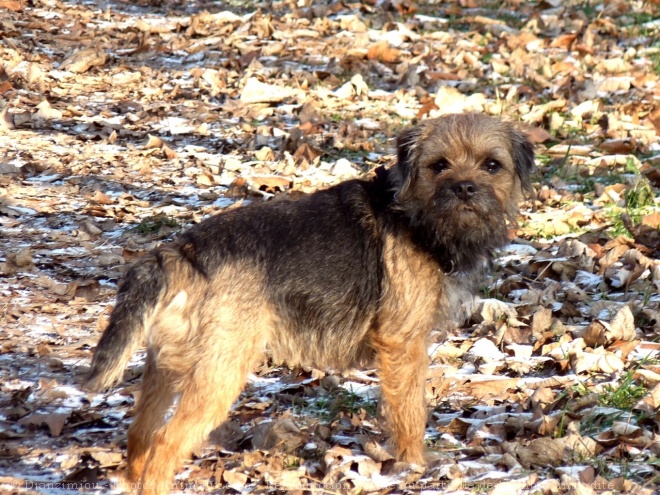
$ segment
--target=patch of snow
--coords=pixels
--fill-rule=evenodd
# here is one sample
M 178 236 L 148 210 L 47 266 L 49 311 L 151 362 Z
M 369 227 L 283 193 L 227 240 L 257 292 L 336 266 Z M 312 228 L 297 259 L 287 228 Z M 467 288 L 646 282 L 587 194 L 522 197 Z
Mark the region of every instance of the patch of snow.
M 600 275 L 590 273 L 582 270 L 578 270 L 574 279 L 574 283 L 583 289 L 592 290 L 596 289 L 603 281 L 604 277 Z
M 367 399 L 374 399 L 380 397 L 380 387 L 376 385 L 369 385 L 358 382 L 352 381 L 347 381 L 339 385 L 346 390 L 360 397 Z
M 510 244 L 501 250 L 508 254 L 514 255 L 525 256 L 537 254 L 538 250 L 532 246 L 524 244 Z

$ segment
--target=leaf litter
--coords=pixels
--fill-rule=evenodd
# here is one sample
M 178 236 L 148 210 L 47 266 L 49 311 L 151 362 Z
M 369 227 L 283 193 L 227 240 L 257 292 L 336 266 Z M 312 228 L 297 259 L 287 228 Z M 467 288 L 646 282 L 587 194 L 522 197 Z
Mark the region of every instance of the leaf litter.
M 511 228 L 512 244 L 503 251 L 470 319 L 462 329 L 433 333 L 427 387 L 430 410 L 426 439 L 430 463 L 423 470 L 397 464 L 383 447 L 386 437 L 378 412 L 378 380 L 373 371 L 290 370 L 267 362 L 255 372 L 226 424 L 216 430 L 178 476 L 173 491 L 380 493 L 654 493 L 659 480 L 660 328 L 660 137 L 660 13 L 657 2 L 595 1 L 305 2 L 238 3 L 174 2 L 84 2 L 0 0 L 0 322 L 0 449 L 0 487 L 13 493 L 120 492 L 127 428 L 138 392 L 143 356 L 133 358 L 122 386 L 106 394 L 87 394 L 78 386 L 112 306 L 117 281 L 132 260 L 207 216 L 249 202 L 305 193 L 392 163 L 393 136 L 414 120 L 453 112 L 480 111 L 519 121 L 538 145 L 536 194 L 522 207 L 519 226 Z

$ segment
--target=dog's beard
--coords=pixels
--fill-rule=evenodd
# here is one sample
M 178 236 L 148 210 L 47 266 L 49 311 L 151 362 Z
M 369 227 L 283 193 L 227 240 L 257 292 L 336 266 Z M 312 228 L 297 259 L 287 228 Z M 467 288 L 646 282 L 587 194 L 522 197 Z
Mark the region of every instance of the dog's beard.
M 507 211 L 492 193 L 481 190 L 470 199 L 462 200 L 448 187 L 439 187 L 425 206 L 417 205 L 410 201 L 405 209 L 409 212 L 416 242 L 423 243 L 424 247 L 432 251 L 446 272 L 469 272 L 481 268 L 492 261 L 494 251 L 507 243 Z
M 443 187 L 437 189 L 427 210 L 430 214 L 438 219 L 437 232 L 442 237 L 457 237 L 461 239 L 465 238 L 469 241 L 472 236 L 481 237 L 484 233 L 495 234 L 503 234 L 506 238 L 506 214 L 500 203 L 493 194 L 482 192 L 476 193 L 472 198 L 465 200 L 459 199 L 449 187 Z M 495 238 L 496 243 L 505 242 L 506 239 Z

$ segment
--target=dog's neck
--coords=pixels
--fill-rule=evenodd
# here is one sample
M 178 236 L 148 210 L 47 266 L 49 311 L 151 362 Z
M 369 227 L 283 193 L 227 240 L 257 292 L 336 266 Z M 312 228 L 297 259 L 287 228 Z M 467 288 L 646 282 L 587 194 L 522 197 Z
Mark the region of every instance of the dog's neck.
M 492 264 L 495 250 L 505 244 L 506 239 L 489 238 L 489 242 L 481 242 L 464 236 L 460 237 L 450 236 L 442 237 L 438 235 L 437 225 L 430 223 L 438 220 L 426 218 L 423 211 L 400 204 L 396 194 L 397 186 L 396 182 L 397 178 L 391 170 L 381 166 L 376 169 L 373 181 L 375 188 L 381 194 L 376 194 L 372 205 L 377 213 L 389 219 L 388 223 L 394 227 L 401 226 L 403 230 L 412 230 L 412 241 L 424 252 L 430 255 L 445 273 L 450 274 L 466 275 L 470 277 L 480 278 Z
M 450 274 L 472 275 L 478 273 L 484 273 L 491 266 L 494 255 L 494 250 L 486 246 L 459 239 L 448 240 L 438 237 L 434 228 L 428 225 L 423 217 L 412 220 L 411 225 L 413 230 L 412 239 L 415 244 L 431 255 L 445 273 Z

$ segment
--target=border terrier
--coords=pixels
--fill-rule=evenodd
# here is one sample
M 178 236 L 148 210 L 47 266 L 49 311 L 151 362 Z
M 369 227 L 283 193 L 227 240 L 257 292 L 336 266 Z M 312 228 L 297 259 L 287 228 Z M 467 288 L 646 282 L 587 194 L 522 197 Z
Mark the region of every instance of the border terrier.
M 121 379 L 126 364 L 141 343 L 148 345 L 141 396 L 137 402 L 135 418 L 128 431 L 128 481 L 139 482 L 143 493 L 164 494 L 177 467 L 227 416 L 250 374 L 267 353 L 280 363 L 341 369 L 375 364 L 380 381 L 383 409 L 395 457 L 402 462 L 424 464 L 423 442 L 427 418 L 424 384 L 428 363 L 427 338 L 437 324 L 462 318 L 476 280 L 491 260 L 494 251 L 507 243 L 507 223 L 515 217 L 518 203 L 530 187 L 530 174 L 534 166 L 534 147 L 527 137 L 511 124 L 480 114 L 455 114 L 425 121 L 397 136 L 397 164 L 389 169 L 380 167 L 372 179 L 347 181 L 298 199 L 256 203 L 210 217 L 181 235 L 175 242 L 158 248 L 132 265 L 119 285 L 117 303 L 95 352 L 87 384 L 91 390 L 107 389 Z M 165 417 L 176 396 L 180 398 L 170 420 Z

